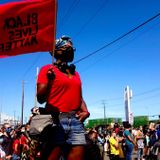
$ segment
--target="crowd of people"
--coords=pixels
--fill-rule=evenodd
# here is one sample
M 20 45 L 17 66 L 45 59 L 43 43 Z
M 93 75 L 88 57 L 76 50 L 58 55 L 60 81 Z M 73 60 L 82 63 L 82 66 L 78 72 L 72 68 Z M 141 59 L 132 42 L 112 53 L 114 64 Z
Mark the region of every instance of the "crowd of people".
M 150 123 L 150 125 L 140 126 L 136 128 L 132 127 L 130 124 L 120 125 L 116 123 L 114 125 L 110 125 L 100 130 L 98 129 L 93 129 L 88 132 L 88 137 L 90 140 L 88 144 L 87 145 L 87 159 L 97 160 L 109 160 L 107 159 L 114 160 L 130 160 L 134 159 L 141 160 L 159 160 L 160 158 L 160 124 Z
M 122 126 L 116 123 L 113 125 L 108 125 L 104 127 L 100 130 L 98 127 L 85 130 L 86 143 L 85 148 L 84 156 L 84 160 L 109 160 L 107 159 L 114 160 L 130 160 L 134 158 L 138 160 L 160 160 L 160 125 L 152 123 L 147 126 L 139 126 L 138 128 L 134 128 L 129 125 Z M 8 123 L 6 123 L 0 127 L 0 160 L 41 160 L 41 153 L 43 152 L 44 142 L 37 138 L 30 136 L 29 131 L 29 127 L 30 127 L 29 123 L 22 125 L 12 126 Z M 60 159 L 65 160 L 65 156 L 61 155 Z M 134 151 L 134 156 L 132 155 Z
M 30 142 L 32 141 L 29 135 L 29 124 L 23 125 L 12 126 L 8 123 L 6 123 L 2 125 L 0 129 L 0 160 L 10 160 L 31 159 L 30 154 L 29 154 L 31 150 L 32 147 L 31 146 L 32 143 Z

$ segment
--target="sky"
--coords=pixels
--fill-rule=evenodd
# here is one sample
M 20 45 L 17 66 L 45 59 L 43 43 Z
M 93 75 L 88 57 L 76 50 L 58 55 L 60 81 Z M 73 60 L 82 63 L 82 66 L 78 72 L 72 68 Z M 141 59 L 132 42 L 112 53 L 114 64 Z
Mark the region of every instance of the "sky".
M 58 0 L 57 20 L 56 33 L 56 38 L 66 35 L 70 36 L 76 49 L 74 62 L 76 66 L 76 69 L 80 74 L 82 82 L 83 97 L 91 114 L 89 118 L 90 119 L 109 117 L 118 117 L 125 118 L 124 105 L 124 91 L 127 85 L 132 91 L 133 95 L 131 99 L 131 110 L 134 116 L 147 115 L 150 117 L 154 117 L 160 114 L 160 34 L 160 16 L 159 16 L 130 33 L 129 32 L 149 19 L 160 13 L 160 0 L 154 0 L 83 0 Z M 17 119 L 21 117 L 22 98 L 22 81 L 24 81 L 24 119 L 26 120 L 30 113 L 30 109 L 35 105 L 35 88 L 37 67 L 40 68 L 44 65 L 52 62 L 51 56 L 46 52 L 38 52 L 5 58 L 0 58 L 0 106 L 1 112 L 6 113 L 17 118 Z M 1 4 L 13 1 L 14 0 L 1 0 L 0 3 Z M 124 38 L 117 39 L 125 34 Z M 45 106 L 39 104 L 37 106 Z

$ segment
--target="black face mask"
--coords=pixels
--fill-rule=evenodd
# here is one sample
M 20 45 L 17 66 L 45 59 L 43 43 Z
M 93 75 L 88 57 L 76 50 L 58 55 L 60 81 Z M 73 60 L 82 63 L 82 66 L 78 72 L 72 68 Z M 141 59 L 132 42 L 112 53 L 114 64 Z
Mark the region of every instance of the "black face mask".
M 72 62 L 74 58 L 74 51 L 72 47 L 68 47 L 68 48 L 65 49 L 67 50 L 63 50 L 62 53 L 63 54 L 56 54 L 55 52 L 55 58 L 58 59 L 59 59 L 63 62 Z

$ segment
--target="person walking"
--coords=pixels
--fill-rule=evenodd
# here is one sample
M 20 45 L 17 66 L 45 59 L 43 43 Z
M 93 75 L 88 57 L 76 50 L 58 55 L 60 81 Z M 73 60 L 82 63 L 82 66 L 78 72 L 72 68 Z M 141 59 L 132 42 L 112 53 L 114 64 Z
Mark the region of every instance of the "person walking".
M 79 73 L 75 70 L 75 66 L 72 64 L 68 64 L 73 61 L 74 57 L 74 52 L 75 50 L 71 38 L 66 36 L 63 36 L 57 40 L 56 39 L 56 44 L 54 54 L 50 51 L 51 55 L 57 60 L 54 64 L 49 64 L 42 67 L 39 73 L 37 81 L 37 99 L 40 104 L 46 103 L 45 108 L 47 112 L 57 113 L 54 115 L 57 116 L 56 125 L 52 130 L 51 136 L 45 148 L 42 153 L 42 159 L 53 160 L 58 160 L 62 153 L 62 150 L 67 160 L 83 160 L 84 153 L 84 149 L 86 144 L 85 133 L 83 121 L 89 117 L 90 113 L 89 113 L 85 102 L 82 96 L 82 86 L 80 77 Z

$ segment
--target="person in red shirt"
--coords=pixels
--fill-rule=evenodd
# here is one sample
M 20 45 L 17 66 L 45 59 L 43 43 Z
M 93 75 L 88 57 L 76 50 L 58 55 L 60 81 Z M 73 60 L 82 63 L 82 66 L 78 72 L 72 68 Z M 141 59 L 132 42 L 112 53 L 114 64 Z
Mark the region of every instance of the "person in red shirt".
M 13 151 L 12 158 L 14 160 L 20 160 L 21 158 L 21 132 L 19 131 L 17 131 L 13 140 L 13 144 L 12 147 Z
M 55 160 L 59 160 L 61 153 L 65 151 L 65 155 L 68 160 L 83 160 L 84 152 L 84 146 L 86 145 L 85 132 L 83 122 L 90 115 L 87 108 L 86 104 L 82 96 L 82 85 L 79 73 L 75 69 L 74 64 L 67 64 L 73 61 L 74 57 L 74 52 L 75 50 L 72 43 L 71 38 L 63 35 L 60 39 L 56 40 L 56 45 L 54 55 L 51 51 L 51 55 L 57 60 L 54 64 L 49 64 L 42 67 L 38 76 L 37 83 L 37 99 L 39 103 L 46 103 L 45 107 L 48 112 L 54 112 L 58 113 L 58 120 L 57 124 L 53 129 L 50 137 L 48 143 L 45 148 L 46 152 L 44 150 L 42 154 L 42 159 Z
M 28 159 L 29 155 L 30 148 L 29 147 L 30 140 L 26 133 L 25 125 L 22 125 L 21 128 L 21 137 L 20 137 L 22 150 L 21 157 L 23 159 Z

